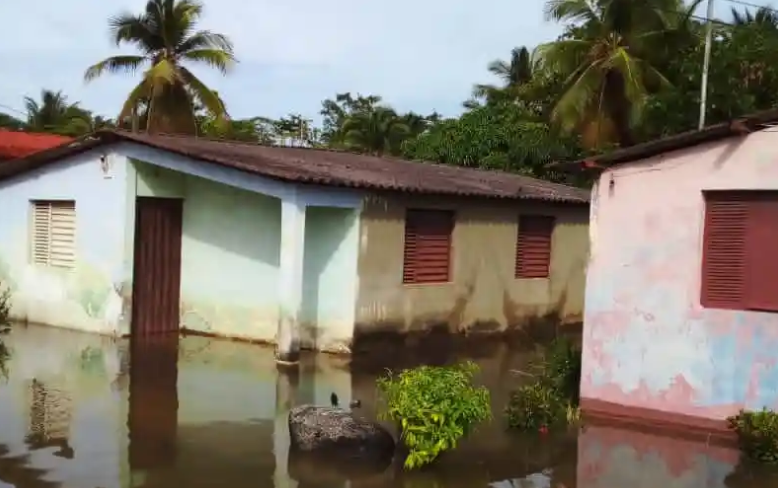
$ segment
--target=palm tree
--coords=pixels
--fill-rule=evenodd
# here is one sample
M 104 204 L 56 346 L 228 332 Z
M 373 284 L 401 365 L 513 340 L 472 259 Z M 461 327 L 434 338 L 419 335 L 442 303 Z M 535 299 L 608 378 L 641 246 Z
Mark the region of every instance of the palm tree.
M 585 146 L 593 148 L 615 143 L 626 147 L 634 143 L 632 129 L 639 119 L 649 93 L 670 84 L 652 63 L 652 49 L 671 34 L 685 27 L 692 13 L 701 0 L 694 0 L 690 6 L 684 6 L 681 0 L 547 0 L 546 15 L 553 20 L 574 25 L 577 35 L 564 37 L 559 40 L 539 46 L 535 53 L 538 69 L 565 76 L 563 91 L 556 103 L 550 116 L 566 132 L 580 131 Z M 666 15 L 673 11 L 678 15 Z
M 507 92 L 508 96 L 515 95 L 518 88 L 530 82 L 533 76 L 531 57 L 529 50 L 523 46 L 512 49 L 509 63 L 503 60 L 494 60 L 488 66 L 488 71 L 502 80 L 503 85 L 499 87 L 489 84 L 482 84 L 476 85 L 473 91 L 473 95 L 475 99 L 479 99 L 486 98 L 488 102 L 496 99 Z
M 81 119 L 86 112 L 78 106 L 78 103 L 69 103 L 66 96 L 60 91 L 55 91 L 43 89 L 40 96 L 40 102 L 31 97 L 24 97 L 24 103 L 27 114 L 26 129 L 38 132 L 52 132 L 61 133 L 64 128 L 69 124 L 74 123 L 75 119 Z
M 117 46 L 127 44 L 135 46 L 142 54 L 136 55 L 121 55 L 108 58 L 88 68 L 85 73 L 85 80 L 90 81 L 106 73 L 133 73 L 142 67 L 146 67 L 141 80 L 129 95 L 117 117 L 119 121 L 137 117 L 136 109 L 142 104 L 148 105 L 146 131 L 163 132 L 196 133 L 195 103 L 201 105 L 208 112 L 220 118 L 227 118 L 226 108 L 221 98 L 191 72 L 185 63 L 200 63 L 209 65 L 226 74 L 235 62 L 232 44 L 226 36 L 205 30 L 195 30 L 203 9 L 203 5 L 196 0 L 149 0 L 143 13 L 136 15 L 124 13 L 109 20 L 112 38 Z
M 757 10 L 755 14 L 748 10 L 739 11 L 735 8 L 731 9 L 732 18 L 735 26 L 755 25 L 772 30 L 778 29 L 778 13 L 772 9 L 767 7 L 762 7 Z
M 371 109 L 355 112 L 346 119 L 342 128 L 348 146 L 353 150 L 379 156 L 399 150 L 399 146 L 405 136 L 409 133 L 409 129 L 397 115 L 395 111 L 387 107 L 378 106 Z

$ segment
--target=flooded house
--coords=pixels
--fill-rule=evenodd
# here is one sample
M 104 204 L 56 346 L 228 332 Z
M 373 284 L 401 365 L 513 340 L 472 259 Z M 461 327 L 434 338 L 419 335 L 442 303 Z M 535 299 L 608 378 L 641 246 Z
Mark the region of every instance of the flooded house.
M 591 412 L 707 429 L 725 428 L 725 418 L 741 409 L 778 408 L 778 278 L 778 262 L 772 254 L 778 246 L 778 111 L 773 110 L 629 148 L 581 163 L 601 172 L 593 190 L 590 221 L 591 255 L 587 271 L 583 348 L 582 407 Z
M 589 192 L 518 175 L 305 148 L 275 147 L 183 137 L 105 131 L 48 150 L 0 164 L 0 280 L 12 288 L 12 316 L 17 320 L 120 336 L 184 331 L 278 344 L 279 360 L 294 361 L 300 347 L 347 354 L 369 337 L 401 336 L 438 327 L 452 333 L 504 333 L 543 316 L 570 323 L 581 320 L 588 245 Z

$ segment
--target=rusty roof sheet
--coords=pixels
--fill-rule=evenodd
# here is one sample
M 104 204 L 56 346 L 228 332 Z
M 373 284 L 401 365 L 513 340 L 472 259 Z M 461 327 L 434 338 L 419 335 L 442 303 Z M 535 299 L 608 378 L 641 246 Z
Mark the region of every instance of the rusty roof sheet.
M 541 200 L 574 203 L 588 203 L 590 191 L 510 173 L 417 162 L 385 157 L 379 157 L 327 150 L 272 146 L 206 139 L 187 136 L 152 135 L 122 131 L 101 131 L 91 138 L 84 138 L 81 144 L 69 144 L 0 166 L 0 178 L 9 177 L 9 170 L 14 174 L 52 162 L 64 156 L 110 142 L 128 141 L 252 173 L 285 181 L 343 187 L 430 194 L 513 199 Z
M 742 136 L 752 132 L 775 126 L 778 122 L 778 109 L 774 108 L 734 118 L 728 121 L 707 126 L 700 130 L 693 130 L 635 145 L 597 156 L 589 157 L 576 161 L 558 165 L 576 169 L 603 169 L 613 166 L 643 160 L 669 152 L 689 148 L 703 144 L 717 141 L 731 137 Z

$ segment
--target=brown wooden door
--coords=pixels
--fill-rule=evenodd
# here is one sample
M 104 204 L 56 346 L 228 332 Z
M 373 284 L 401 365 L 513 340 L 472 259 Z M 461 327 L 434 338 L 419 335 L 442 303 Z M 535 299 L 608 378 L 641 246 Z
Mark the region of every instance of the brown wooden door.
M 141 336 L 179 332 L 181 265 L 182 199 L 138 197 L 136 204 L 136 219 L 133 282 L 132 335 Z

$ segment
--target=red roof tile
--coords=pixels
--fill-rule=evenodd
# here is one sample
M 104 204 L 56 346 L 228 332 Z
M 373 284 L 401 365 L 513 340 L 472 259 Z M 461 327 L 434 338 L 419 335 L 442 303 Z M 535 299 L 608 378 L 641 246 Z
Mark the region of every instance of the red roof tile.
M 15 131 L 0 129 L 0 160 L 6 160 L 29 156 L 29 155 L 58 146 L 73 140 L 72 138 L 58 135 L 43 133 L 34 133 Z

